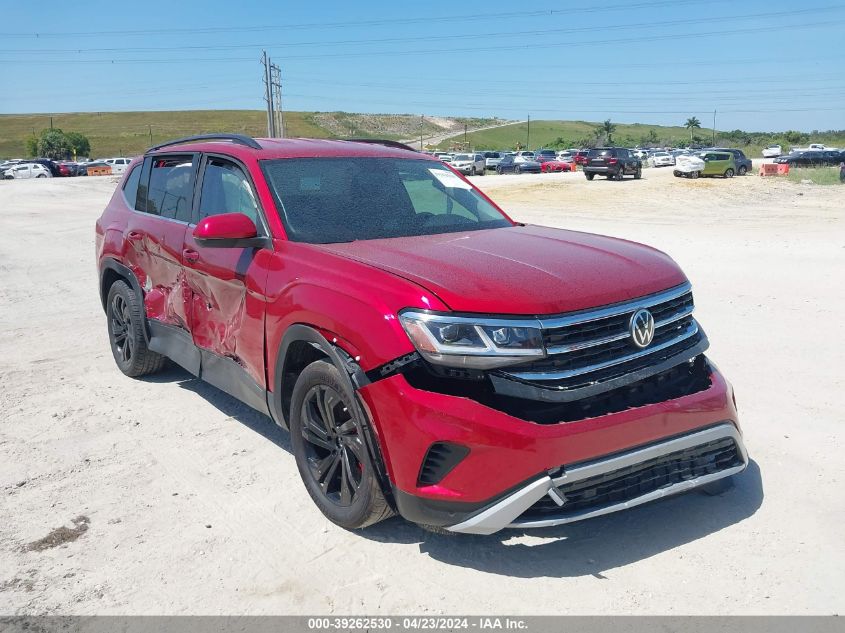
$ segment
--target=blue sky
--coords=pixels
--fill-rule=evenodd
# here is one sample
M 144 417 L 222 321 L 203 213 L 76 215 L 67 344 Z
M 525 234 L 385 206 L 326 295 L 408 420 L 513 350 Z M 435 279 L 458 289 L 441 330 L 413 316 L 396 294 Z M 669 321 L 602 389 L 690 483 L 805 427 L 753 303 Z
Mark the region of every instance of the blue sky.
M 570 119 L 677 124 L 694 115 L 710 126 L 716 109 L 718 129 L 775 130 L 845 129 L 845 1 L 811 0 L 807 3 L 752 0 L 606 0 L 605 4 L 570 2 L 527 3 L 488 1 L 476 8 L 464 3 L 331 2 L 299 3 L 206 0 L 138 3 L 114 0 L 110 2 L 4 3 L 0 31 L 0 109 L 1 113 L 195 109 L 259 109 L 263 107 L 260 56 L 264 48 L 282 69 L 285 109 L 442 115 L 493 116 L 516 119 Z

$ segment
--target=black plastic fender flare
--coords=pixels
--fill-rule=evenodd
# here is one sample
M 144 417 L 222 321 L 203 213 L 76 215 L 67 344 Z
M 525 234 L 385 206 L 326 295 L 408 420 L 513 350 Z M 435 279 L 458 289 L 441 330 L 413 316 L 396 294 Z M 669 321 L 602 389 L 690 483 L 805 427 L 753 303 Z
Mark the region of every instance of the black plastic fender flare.
M 144 293 L 133 271 L 128 267 L 114 259 L 109 257 L 103 259 L 100 265 L 98 294 L 100 295 L 101 302 L 104 312 L 107 312 L 107 293 L 104 292 L 103 284 L 106 271 L 110 270 L 116 273 L 127 281 L 133 291 L 143 304 Z M 143 330 L 146 344 L 150 342 L 150 331 L 148 322 L 146 316 L 142 310 L 143 322 Z
M 383 493 L 390 504 L 395 508 L 391 485 L 381 451 L 367 410 L 357 394 L 358 389 L 370 384 L 370 380 L 355 360 L 344 350 L 336 344 L 336 339 L 331 342 L 313 327 L 303 324 L 294 324 L 288 328 L 283 337 L 276 360 L 273 389 L 268 395 L 268 407 L 274 422 L 290 432 L 289 424 L 282 402 L 282 382 L 289 349 L 292 344 L 298 342 L 307 342 L 319 350 L 341 371 L 347 391 L 347 395 L 350 399 L 362 424 L 365 441 Z

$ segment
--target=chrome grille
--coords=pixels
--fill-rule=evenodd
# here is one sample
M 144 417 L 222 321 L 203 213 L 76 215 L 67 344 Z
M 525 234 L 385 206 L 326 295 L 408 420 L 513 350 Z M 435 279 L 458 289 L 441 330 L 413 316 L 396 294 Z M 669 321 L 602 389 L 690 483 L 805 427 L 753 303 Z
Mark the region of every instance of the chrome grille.
M 647 367 L 693 347 L 704 338 L 692 314 L 694 305 L 689 283 L 664 292 L 608 307 L 550 318 L 541 319 L 544 341 L 548 353 L 547 357 L 530 363 L 508 368 L 504 373 L 508 376 L 531 382 L 541 382 L 552 388 L 565 389 L 598 382 Z M 644 349 L 637 348 L 631 341 L 629 325 L 632 316 L 639 308 L 647 308 L 653 315 L 655 322 L 654 340 Z

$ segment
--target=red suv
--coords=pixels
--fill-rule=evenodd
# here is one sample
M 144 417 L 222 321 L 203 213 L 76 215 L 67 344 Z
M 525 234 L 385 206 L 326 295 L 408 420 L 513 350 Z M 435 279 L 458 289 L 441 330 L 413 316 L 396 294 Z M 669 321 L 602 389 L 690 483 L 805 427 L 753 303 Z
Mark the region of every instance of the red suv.
M 436 159 L 391 142 L 255 139 L 237 135 L 190 137 L 155 147 L 133 162 L 95 227 L 99 284 L 114 359 L 128 377 L 162 370 L 168 359 L 265 414 L 290 432 L 296 462 L 308 493 L 327 518 L 346 528 L 363 528 L 396 512 L 410 521 L 454 532 L 488 534 L 503 528 L 559 525 L 615 511 L 696 487 L 718 492 L 747 464 L 731 387 L 704 354 L 709 342 L 693 315 L 693 298 L 687 278 L 667 255 L 648 247 L 614 238 L 515 223 L 470 182 Z

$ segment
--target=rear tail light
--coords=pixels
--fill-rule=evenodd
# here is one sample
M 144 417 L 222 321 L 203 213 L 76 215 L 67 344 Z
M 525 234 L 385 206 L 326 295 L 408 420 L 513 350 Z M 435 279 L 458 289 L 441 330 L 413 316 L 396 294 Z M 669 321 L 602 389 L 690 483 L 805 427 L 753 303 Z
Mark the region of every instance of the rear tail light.
M 617 159 L 613 158 L 612 158 L 607 161 L 610 165 L 616 164 L 618 162 Z

